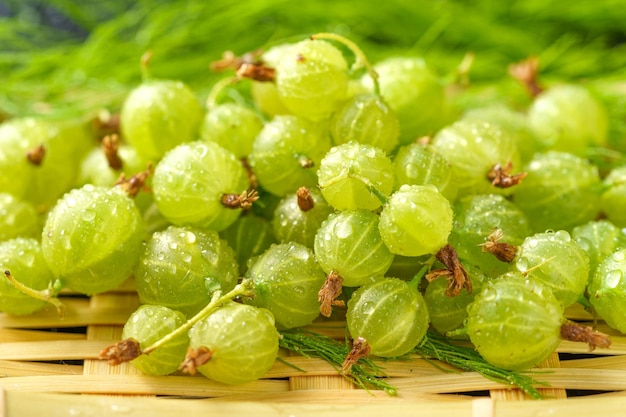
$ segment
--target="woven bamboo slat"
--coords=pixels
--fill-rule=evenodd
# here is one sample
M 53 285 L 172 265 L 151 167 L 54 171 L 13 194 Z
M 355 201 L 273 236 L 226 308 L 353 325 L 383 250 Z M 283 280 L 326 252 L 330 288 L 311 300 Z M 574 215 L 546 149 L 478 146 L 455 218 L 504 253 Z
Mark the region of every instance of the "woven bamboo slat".
M 550 387 L 539 387 L 545 400 L 529 400 L 520 390 L 490 380 L 474 372 L 463 372 L 443 363 L 434 364 L 432 359 L 416 356 L 401 360 L 378 361 L 389 381 L 399 392 L 393 397 L 382 391 L 366 391 L 358 388 L 344 378 L 334 367 L 322 360 L 284 354 L 262 379 L 238 387 L 213 382 L 202 376 L 171 375 L 162 377 L 146 376 L 128 364 L 112 367 L 96 358 L 100 349 L 120 339 L 122 326 L 128 316 L 139 304 L 131 283 L 116 291 L 87 298 L 64 294 L 63 301 L 67 308 L 61 319 L 52 307 L 29 317 L 16 317 L 0 314 L 0 410 L 3 416 L 16 417 L 27 415 L 87 415 L 95 417 L 120 414 L 126 416 L 150 415 L 155 417 L 184 413 L 202 413 L 210 415 L 305 416 L 321 414 L 372 416 L 382 412 L 400 416 L 468 416 L 565 415 L 569 417 L 595 415 L 621 415 L 626 405 L 626 337 L 597 322 L 598 328 L 610 332 L 613 342 L 611 348 L 589 352 L 586 345 L 563 342 L 552 356 L 532 372 L 535 379 L 548 383 Z M 344 323 L 335 321 L 319 321 L 310 326 L 312 330 L 338 339 L 345 338 Z M 594 319 L 580 307 L 568 309 L 567 317 L 591 323 Z

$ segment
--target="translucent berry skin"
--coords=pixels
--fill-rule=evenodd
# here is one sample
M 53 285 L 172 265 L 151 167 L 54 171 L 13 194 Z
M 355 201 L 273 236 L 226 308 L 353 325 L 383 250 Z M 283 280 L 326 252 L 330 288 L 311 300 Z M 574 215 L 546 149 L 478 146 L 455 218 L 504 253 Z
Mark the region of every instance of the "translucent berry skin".
M 158 161 L 167 151 L 182 143 L 191 141 L 196 139 L 203 112 L 199 102 L 192 91 L 183 82 L 170 80 L 150 80 L 132 90 L 124 102 L 120 116 L 122 134 L 129 144 L 139 151 L 143 157 L 154 162 Z
M 516 111 L 502 104 L 491 105 L 491 106 L 475 108 L 470 110 L 463 115 L 464 118 L 482 121 L 497 125 L 503 130 L 513 137 L 515 143 L 519 151 L 522 163 L 529 161 L 532 157 L 534 153 L 542 149 L 542 145 L 539 144 L 539 140 L 530 126 L 530 122 L 526 114 Z
M 311 189 L 310 194 L 313 201 L 313 206 L 310 210 L 304 211 L 299 207 L 297 194 L 293 193 L 283 198 L 279 203 L 274 212 L 274 216 L 272 220 L 272 227 L 275 235 L 281 243 L 286 243 L 291 241 L 303 244 L 308 247 L 313 248 L 316 233 L 322 223 L 335 210 L 327 204 L 320 192 L 316 189 Z
M 258 109 L 270 118 L 280 114 L 290 114 L 290 112 L 284 105 L 281 100 L 275 82 L 264 82 L 252 81 L 251 86 L 251 95 Z M 271 68 L 275 68 L 281 58 L 282 54 L 289 50 L 292 44 L 284 43 L 268 48 L 260 57 L 264 64 Z
M 327 274 L 334 270 L 343 278 L 343 286 L 354 287 L 367 284 L 382 278 L 393 261 L 394 256 L 384 244 L 378 229 L 379 218 L 375 213 L 364 210 L 338 212 L 330 215 L 322 224 L 315 237 L 314 248 L 315 255 L 318 262 Z
M 382 205 L 380 198 L 374 193 L 377 192 L 386 197 L 392 192 L 394 182 L 393 167 L 391 160 L 381 149 L 373 146 L 350 142 L 332 147 L 322 160 L 318 174 L 318 183 L 323 196 L 330 205 L 339 210 L 353 210 L 360 209 L 375 210 Z
M 395 149 L 399 141 L 400 127 L 398 117 L 382 98 L 374 94 L 358 94 L 347 101 L 334 112 L 330 120 L 330 129 L 334 145 L 346 143 L 351 141 L 375 146 L 389 153 Z
M 536 97 L 528 110 L 528 117 L 532 128 L 545 149 L 574 153 L 583 157 L 588 146 L 602 146 L 606 144 L 608 133 L 608 118 L 605 110 L 597 99 L 596 99 L 582 86 L 564 84 L 548 88 Z
M 64 195 L 50 211 L 42 232 L 42 253 L 55 277 L 63 280 L 67 287 L 78 292 L 89 294 L 98 293 L 114 289 L 131 275 L 139 256 L 143 239 L 145 235 L 145 225 L 140 213 L 133 200 L 117 187 L 111 188 L 86 185 Z
M 168 152 L 156 166 L 153 178 L 153 189 L 155 203 L 165 218 L 175 225 L 200 227 L 220 231 L 231 225 L 241 215 L 241 209 L 226 208 L 221 202 L 223 194 L 240 194 L 249 187 L 247 175 L 241 163 L 232 153 L 212 142 L 193 142 L 180 145 Z
M 486 282 L 471 304 L 467 307 L 468 317 L 466 321 L 466 328 L 471 341 L 483 358 L 493 365 L 510 370 L 522 370 L 530 368 L 546 359 L 557 347 L 561 341 L 560 328 L 564 320 L 560 304 L 549 289 L 531 279 L 525 278 L 521 273 L 512 272 Z
M 487 175 L 497 163 L 503 166 L 510 162 L 513 168 L 514 173 L 520 172 L 522 167 L 518 150 L 513 137 L 497 125 L 477 120 L 467 119 L 462 119 L 438 132 L 433 139 L 432 144 L 443 156 L 451 164 L 454 180 L 458 185 L 459 190 L 458 197 L 473 194 L 511 194 L 515 187 L 501 188 L 493 186 Z
M 590 279 L 592 278 L 599 264 L 608 256 L 620 248 L 626 248 L 626 231 L 617 227 L 611 222 L 607 220 L 594 220 L 576 227 L 572 231 L 571 236 L 586 253 L 589 258 L 590 264 Z
M 19 199 L 10 194 L 4 193 L 0 193 L 0 241 L 3 241 L 19 237 L 33 237 L 38 236 L 41 232 L 37 213 L 34 206 L 30 203 Z
M 132 338 L 138 341 L 141 349 L 145 349 L 163 337 L 171 333 L 186 322 L 185 316 L 181 313 L 163 306 L 153 305 L 141 305 L 136 311 L 132 313 L 123 328 L 122 339 Z M 188 334 L 184 333 L 163 345 L 148 355 L 142 355 L 130 362 L 133 366 L 148 375 L 167 375 L 176 371 L 184 360 L 189 344 Z
M 100 147 L 92 149 L 85 157 L 81 163 L 79 175 L 77 181 L 79 185 L 89 184 L 101 186 L 113 186 L 123 172 L 128 179 L 131 176 L 147 169 L 148 165 L 148 161 L 140 157 L 136 149 L 128 145 L 123 144 L 119 146 L 118 153 L 123 165 L 121 170 L 116 170 L 111 168 L 104 153 Z
M 394 357 L 403 355 L 411 351 L 423 338 L 428 328 L 429 320 L 428 309 L 421 293 L 407 282 L 396 278 L 386 278 L 378 282 L 361 287 L 354 292 L 348 302 L 348 308 L 346 316 L 347 326 L 350 334 L 353 339 L 360 337 L 365 338 L 370 347 L 372 355 L 384 357 Z
M 502 232 L 501 242 L 516 246 L 520 245 L 526 237 L 531 234 L 529 222 L 524 213 L 511 202 L 501 195 L 486 194 L 463 197 L 453 205 L 454 217 L 454 224 L 450 236 L 450 242 L 457 250 L 459 258 L 478 267 L 486 274 L 490 276 L 497 276 L 509 270 L 511 265 L 499 260 L 491 254 L 483 251 L 482 245 L 486 243 L 489 236 L 497 226 Z
M 567 231 L 561 230 L 556 232 L 537 233 L 526 238 L 520 247 L 515 262 L 515 267 L 521 272 L 536 280 L 552 291 L 558 301 L 562 304 L 563 308 L 570 306 L 582 296 L 589 278 L 589 259 L 586 253 L 571 237 Z
M 50 286 L 54 279 L 52 273 L 43 257 L 40 244 L 36 239 L 19 237 L 0 242 L 0 268 L 3 274 L 7 269 L 17 281 L 36 290 L 44 290 Z M 26 315 L 34 313 L 48 304 L 44 301 L 32 298 L 19 290 L 7 279 L 3 276 L 0 280 L 0 311 L 13 315 Z
M 384 206 L 380 216 L 380 222 L 378 226 L 382 240 L 392 253 L 405 256 L 418 256 L 435 253 L 448 243 L 448 238 L 452 228 L 453 220 L 453 212 L 449 202 L 433 185 L 403 185 L 398 191 L 394 192 Z
M 318 293 L 326 279 L 326 275 L 316 261 L 312 250 L 298 243 L 293 242 L 273 245 L 258 258 L 246 273 L 246 277 L 252 279 L 253 285 L 253 297 L 243 300 L 247 304 L 265 308 L 273 313 L 278 329 L 287 329 L 304 326 L 312 323 L 320 314 L 320 305 L 318 299 Z
M 144 304 L 162 305 L 181 312 L 190 318 L 210 302 L 212 292 L 216 290 L 229 291 L 236 285 L 239 275 L 238 266 L 234 252 L 225 241 L 220 239 L 217 232 L 209 230 L 201 230 L 196 228 L 171 226 L 162 231 L 154 233 L 146 243 L 135 270 L 135 284 L 140 301 Z
M 278 349 L 279 334 L 274 324 L 274 318 L 268 310 L 242 304 L 231 302 L 218 309 L 205 319 L 194 325 L 189 332 L 191 348 L 207 347 L 212 353 L 211 359 L 205 364 L 198 367 L 198 371 L 212 380 L 228 384 L 241 384 L 261 378 L 269 370 L 276 360 Z
M 40 211 L 45 211 L 55 204 L 56 200 L 72 188 L 75 182 L 79 167 L 78 163 L 87 151 L 90 143 L 86 130 L 80 127 L 51 122 L 47 120 L 37 118 L 26 117 L 9 120 L 0 125 L 0 190 L 30 202 Z M 27 153 L 40 146 L 44 148 L 44 155 L 39 165 L 31 162 L 27 159 Z
M 135 175 L 148 169 L 149 163 L 146 159 L 142 158 L 138 152 L 133 147 L 123 144 L 119 146 L 118 155 L 122 161 L 122 168 L 118 170 L 110 167 L 107 159 L 101 147 L 95 148 L 84 157 L 81 162 L 76 185 L 81 186 L 87 184 L 112 187 L 123 173 L 126 178 L 130 178 Z M 134 197 L 134 201 L 142 212 L 146 210 L 153 202 L 153 198 L 152 193 L 142 190 Z M 146 189 L 151 188 L 152 178 L 150 175 L 146 182 Z
M 626 166 L 621 166 L 612 169 L 603 181 L 604 190 L 601 197 L 601 209 L 605 216 L 609 220 L 619 227 L 626 227 L 626 210 L 623 209 L 626 207 Z
M 600 207 L 600 196 L 601 182 L 597 168 L 585 160 L 572 154 L 563 152 L 550 151 L 543 153 L 537 153 L 524 169 L 528 174 L 521 183 L 514 187 L 513 201 L 526 215 L 530 222 L 533 232 L 543 232 L 549 229 L 556 230 L 569 230 L 575 226 L 594 219 L 598 214 Z
M 623 333 L 626 333 L 626 278 L 626 249 L 618 249 L 612 254 L 606 257 L 599 265 L 596 272 L 590 280 L 588 287 L 589 300 L 594 309 L 609 326 Z
M 317 182 L 317 171 L 320 161 L 332 145 L 326 128 L 321 124 L 312 122 L 302 118 L 291 115 L 275 116 L 270 122 L 266 123 L 254 142 L 252 152 L 249 157 L 249 163 L 261 186 L 267 191 L 277 196 L 282 197 L 297 190 L 301 186 L 314 187 Z
M 278 242 L 274 234 L 269 220 L 251 213 L 247 213 L 242 216 L 234 223 L 226 229 L 220 232 L 220 237 L 225 240 L 228 244 L 235 252 L 237 261 L 239 265 L 239 269 L 242 274 L 246 272 L 253 259 L 260 255 L 273 244 Z
M 464 265 L 472 284 L 472 292 L 468 293 L 466 288 L 463 288 L 459 294 L 453 297 L 446 294 L 448 290 L 448 281 L 441 277 L 429 282 L 424 293 L 424 298 L 429 312 L 430 322 L 434 329 L 443 334 L 458 329 L 462 327 L 467 316 L 467 306 L 473 301 L 475 297 L 480 291 L 482 284 L 487 278 L 483 272 L 477 268 L 468 264 Z
M 209 110 L 206 114 L 200 126 L 199 133 L 201 140 L 214 142 L 233 153 L 236 157 L 241 158 L 246 157 L 252 150 L 252 145 L 255 138 L 261 130 L 263 126 L 263 122 L 258 113 L 251 109 L 242 105 L 234 103 L 225 103 Z
M 429 145 L 425 146 L 417 143 L 413 143 L 399 148 L 393 160 L 394 170 L 396 180 L 394 188 L 399 189 L 401 185 L 420 185 L 431 184 L 437 187 L 440 192 L 450 201 L 454 201 L 458 192 L 458 188 L 453 178 L 453 174 L 450 164 L 436 149 Z
M 374 69 L 379 75 L 378 79 L 381 95 L 398 117 L 400 124 L 400 145 L 405 145 L 422 136 L 433 134 L 448 121 L 443 117 L 447 112 L 443 85 L 427 65 L 423 59 L 416 57 L 390 57 L 374 65 Z M 365 76 L 362 82 L 371 90 L 374 84 L 369 76 Z
M 331 114 L 346 97 L 348 82 L 348 65 L 340 50 L 324 40 L 308 40 L 308 39 L 294 44 L 283 52 L 275 66 L 276 72 L 276 86 L 281 101 L 290 112 L 301 117 L 316 121 L 327 119 Z

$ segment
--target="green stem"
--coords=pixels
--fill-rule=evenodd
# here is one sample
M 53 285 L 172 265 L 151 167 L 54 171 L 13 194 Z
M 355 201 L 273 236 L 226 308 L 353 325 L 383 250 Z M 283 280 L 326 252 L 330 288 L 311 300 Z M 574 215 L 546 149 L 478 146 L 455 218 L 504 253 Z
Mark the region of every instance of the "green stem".
M 4 273 L 5 277 L 10 281 L 13 286 L 23 293 L 35 299 L 41 300 L 51 304 L 57 309 L 59 316 L 63 316 L 65 307 L 63 303 L 57 298 L 58 292 L 54 282 L 45 290 L 35 290 L 16 280 L 9 270 L 5 270 Z
M 140 61 L 140 65 L 142 77 L 143 82 L 152 78 L 149 67 L 151 58 L 152 58 L 153 54 L 152 50 L 148 50 L 141 56 Z
M 425 357 L 432 357 L 466 371 L 473 371 L 478 373 L 491 380 L 508 385 L 514 385 L 523 391 L 533 399 L 543 399 L 542 394 L 534 387 L 538 385 L 548 386 L 547 383 L 537 381 L 532 377 L 512 371 L 502 369 L 490 364 L 482 358 L 478 352 L 471 348 L 455 345 L 451 343 L 448 339 L 434 331 L 428 331 L 426 336 L 414 350 L 414 352 Z
M 236 286 L 230 291 L 223 295 L 221 295 L 221 291 L 217 291 L 213 292 L 211 300 L 203 309 L 185 323 L 172 332 L 157 341 L 148 347 L 142 350 L 141 354 L 148 354 L 171 341 L 181 335 L 185 333 L 195 324 L 208 316 L 226 302 L 233 300 L 237 296 L 249 294 L 253 286 L 252 280 L 244 279 L 241 283 Z
M 332 338 L 315 333 L 298 329 L 296 330 L 286 331 L 281 333 L 280 345 L 281 347 L 306 357 L 316 357 L 324 360 L 333 366 L 336 370 L 340 371 L 343 363 L 350 350 L 350 346 L 343 344 Z M 374 362 L 366 358 L 361 358 L 357 363 L 352 366 L 349 374 L 341 373 L 346 379 L 354 383 L 361 388 L 365 389 L 372 388 L 385 391 L 390 395 L 397 395 L 397 390 L 389 384 L 381 377 L 385 376 L 381 368 L 377 366 Z
M 322 32 L 311 36 L 311 39 L 330 39 L 341 43 L 350 49 L 354 54 L 356 59 L 352 69 L 366 68 L 367 71 L 373 81 L 374 87 L 374 93 L 380 97 L 380 89 L 377 72 L 372 67 L 364 53 L 356 43 L 340 35 L 333 33 Z
M 430 263 L 426 263 L 417 273 L 409 282 L 409 285 L 413 287 L 418 287 L 420 282 L 426 273 L 431 267 L 432 266 L 432 262 Z
M 206 100 L 206 109 L 211 110 L 218 106 L 218 102 L 219 96 L 224 90 L 227 87 L 234 84 L 238 79 L 235 77 L 228 77 L 230 78 L 225 78 L 215 83 L 212 88 Z

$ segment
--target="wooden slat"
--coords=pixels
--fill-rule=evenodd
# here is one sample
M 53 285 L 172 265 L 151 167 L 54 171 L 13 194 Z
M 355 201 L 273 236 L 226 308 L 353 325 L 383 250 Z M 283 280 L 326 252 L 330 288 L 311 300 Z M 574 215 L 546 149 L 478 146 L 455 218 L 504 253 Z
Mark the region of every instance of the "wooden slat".
M 7 360 L 42 361 L 63 360 L 97 359 L 99 351 L 111 343 L 110 341 L 96 340 L 55 340 L 51 341 L 31 342 L 22 342 L 0 343 L 0 359 Z
M 64 340 L 81 340 L 85 339 L 85 335 L 81 333 L 72 333 L 56 331 L 48 331 L 28 330 L 14 329 L 0 328 L 0 343 L 21 342 L 36 342 L 41 341 Z
M 82 366 L 78 365 L 57 364 L 17 361 L 12 361 L 0 360 L 0 374 L 3 377 L 34 376 L 45 375 L 77 375 L 82 374 Z
M 74 327 L 87 326 L 91 324 L 110 325 L 123 325 L 129 316 L 138 307 L 138 300 L 135 294 L 130 293 L 130 297 L 136 301 L 121 308 L 96 308 L 90 307 L 90 301 L 86 299 L 76 298 L 61 298 L 66 307 L 64 316 L 60 318 L 54 308 L 49 307 L 31 315 L 18 317 L 0 313 L 0 328 L 16 328 L 29 329 L 52 328 Z

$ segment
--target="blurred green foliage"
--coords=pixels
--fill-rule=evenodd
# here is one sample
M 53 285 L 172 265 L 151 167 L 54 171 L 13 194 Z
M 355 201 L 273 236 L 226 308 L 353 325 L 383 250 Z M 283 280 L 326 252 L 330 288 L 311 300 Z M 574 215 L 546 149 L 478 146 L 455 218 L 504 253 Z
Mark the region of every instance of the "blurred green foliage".
M 180 79 L 188 83 L 203 97 L 220 74 L 211 73 L 207 66 L 227 49 L 239 54 L 285 41 L 300 40 L 315 32 L 332 31 L 349 37 L 360 45 L 372 61 L 394 54 L 414 54 L 423 56 L 443 77 L 453 74 L 467 52 L 476 54 L 469 78 L 476 85 L 502 85 L 513 88 L 507 74 L 507 65 L 533 55 L 539 57 L 543 77 L 556 80 L 626 79 L 626 10 L 623 0 L 597 0 L 593 1 L 547 0 L 502 1 L 484 0 L 299 0 L 171 0 L 0 0 L 0 111 L 8 115 L 88 112 L 105 106 L 116 108 L 130 88 L 141 81 L 139 58 L 146 50 L 152 50 L 151 72 L 157 77 Z

